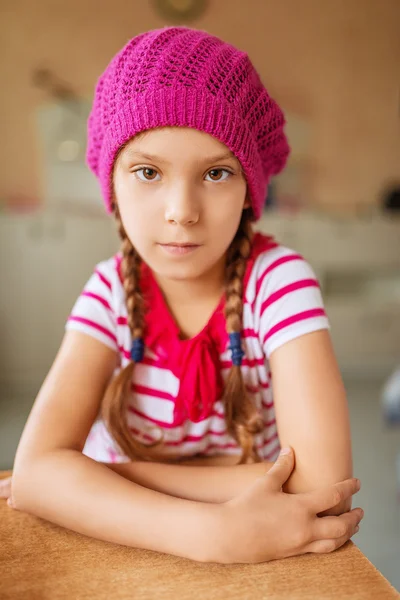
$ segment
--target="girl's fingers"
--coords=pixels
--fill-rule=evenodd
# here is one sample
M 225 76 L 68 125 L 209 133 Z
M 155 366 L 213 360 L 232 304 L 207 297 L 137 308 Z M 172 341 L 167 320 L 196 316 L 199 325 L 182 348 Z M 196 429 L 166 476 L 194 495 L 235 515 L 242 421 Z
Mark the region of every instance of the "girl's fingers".
M 14 508 L 14 506 L 12 502 L 11 493 L 11 485 L 12 479 L 13 478 L 9 477 L 4 479 L 0 479 L 0 498 L 3 498 L 7 500 L 7 504 L 10 508 Z
M 313 541 L 332 539 L 339 539 L 343 537 L 349 537 L 360 522 L 363 517 L 363 512 L 361 508 L 356 508 L 351 511 L 338 516 L 316 517 L 312 527 L 312 537 Z
M 359 491 L 360 485 L 357 479 L 353 478 L 335 484 L 333 485 L 318 489 L 303 494 L 307 505 L 311 512 L 314 515 L 325 511 L 335 506 Z
M 0 498 L 8 498 L 11 494 L 11 477 L 3 479 L 0 480 Z
M 304 549 L 304 553 L 310 552 L 315 553 L 330 553 L 344 545 L 354 534 L 358 532 L 360 526 L 355 526 L 349 535 L 345 535 L 339 538 L 333 539 L 327 539 L 314 541 L 309 544 Z

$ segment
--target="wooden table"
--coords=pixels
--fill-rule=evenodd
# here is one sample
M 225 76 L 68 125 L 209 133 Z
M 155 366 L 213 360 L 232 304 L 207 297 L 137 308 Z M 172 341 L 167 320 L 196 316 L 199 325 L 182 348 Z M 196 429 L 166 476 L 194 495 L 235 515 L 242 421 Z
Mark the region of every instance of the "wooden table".
M 315 555 L 311 554 L 254 565 L 225 565 L 199 563 L 169 555 L 107 543 L 65 529 L 32 515 L 9 508 L 4 500 L 0 499 L 0 600 L 170 600 L 279 600 L 283 599 L 310 600 L 334 600 L 359 599 L 384 600 L 399 599 L 400 595 L 351 541 L 333 554 Z M 2 471 L 0 477 L 10 476 L 11 471 Z

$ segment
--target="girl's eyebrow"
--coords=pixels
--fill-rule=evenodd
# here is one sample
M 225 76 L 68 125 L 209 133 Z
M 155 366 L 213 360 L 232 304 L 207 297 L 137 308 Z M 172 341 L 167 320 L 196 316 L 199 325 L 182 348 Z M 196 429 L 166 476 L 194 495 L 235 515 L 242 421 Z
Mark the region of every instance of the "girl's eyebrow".
M 172 164 L 167 159 L 158 156 L 145 153 L 138 151 L 128 150 L 126 155 L 130 158 L 139 157 L 143 158 L 147 160 L 152 160 L 159 163 Z M 227 159 L 232 159 L 237 160 L 235 155 L 230 152 L 212 157 L 208 157 L 203 160 L 204 163 L 212 163 Z

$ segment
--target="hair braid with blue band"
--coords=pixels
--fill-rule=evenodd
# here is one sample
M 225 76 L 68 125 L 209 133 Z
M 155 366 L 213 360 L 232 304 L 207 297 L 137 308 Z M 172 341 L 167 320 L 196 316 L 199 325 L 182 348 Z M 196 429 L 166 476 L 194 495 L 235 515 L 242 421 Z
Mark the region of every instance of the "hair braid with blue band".
M 230 343 L 229 349 L 231 350 L 232 360 L 233 365 L 238 366 L 242 365 L 242 360 L 244 356 L 244 352 L 241 346 L 241 336 L 240 332 L 229 333 Z M 132 360 L 136 363 L 143 361 L 144 351 L 144 343 L 142 338 L 136 338 L 133 342 L 130 354 Z
M 144 352 L 144 343 L 142 338 L 134 338 L 130 354 L 132 360 L 136 363 L 140 362 L 143 360 Z
M 233 365 L 238 366 L 242 365 L 242 359 L 245 353 L 244 352 L 241 345 L 241 332 L 234 332 L 229 334 L 230 344 L 229 348 L 231 351 L 232 357 L 232 361 Z

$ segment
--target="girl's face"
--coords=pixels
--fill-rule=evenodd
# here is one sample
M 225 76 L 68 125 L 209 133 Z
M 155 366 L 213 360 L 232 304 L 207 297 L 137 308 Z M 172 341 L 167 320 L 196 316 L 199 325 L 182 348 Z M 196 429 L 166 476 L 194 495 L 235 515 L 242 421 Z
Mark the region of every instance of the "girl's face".
M 238 228 L 243 209 L 251 205 L 246 199 L 247 184 L 239 162 L 225 145 L 210 135 L 192 128 L 176 127 L 165 127 L 150 130 L 133 138 L 121 152 L 116 162 L 113 176 L 114 194 L 126 233 L 139 254 L 154 272 L 165 278 L 182 280 L 200 278 L 219 266 L 223 271 L 225 260 L 225 254 Z

